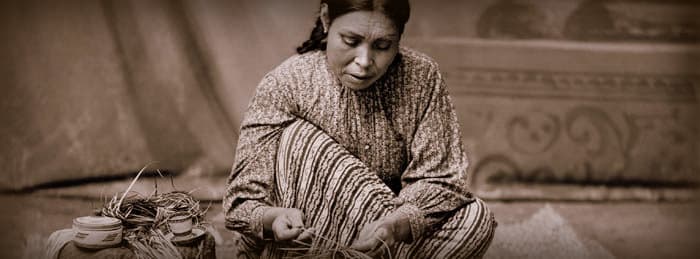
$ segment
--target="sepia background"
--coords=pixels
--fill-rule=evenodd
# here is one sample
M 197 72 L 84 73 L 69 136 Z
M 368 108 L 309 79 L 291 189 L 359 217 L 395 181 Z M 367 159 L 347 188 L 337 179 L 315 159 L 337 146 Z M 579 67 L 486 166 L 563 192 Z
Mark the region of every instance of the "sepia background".
M 700 130 L 700 2 L 677 0 L 498 0 L 440 1 L 414 0 L 402 44 L 426 53 L 439 63 L 456 109 L 471 164 L 468 178 L 472 191 L 489 202 L 500 224 L 487 258 L 550 257 L 584 258 L 693 257 L 700 240 L 697 236 Z M 110 0 L 30 1 L 0 1 L 0 155 L 0 202 L 6 204 L 0 223 L 18 230 L 1 235 L 0 254 L 4 258 L 33 257 L 51 231 L 70 227 L 72 218 L 87 214 L 117 192 L 123 191 L 141 167 L 152 173 L 151 179 L 138 182 L 140 190 L 148 193 L 161 178 L 156 170 L 169 176 L 160 187 L 191 190 L 200 200 L 212 204 L 208 216 L 220 231 L 218 254 L 224 258 L 232 250 L 231 233 L 224 229 L 219 201 L 233 160 L 240 121 L 256 86 L 264 74 L 289 57 L 309 33 L 317 15 L 318 1 L 253 0 L 211 1 Z

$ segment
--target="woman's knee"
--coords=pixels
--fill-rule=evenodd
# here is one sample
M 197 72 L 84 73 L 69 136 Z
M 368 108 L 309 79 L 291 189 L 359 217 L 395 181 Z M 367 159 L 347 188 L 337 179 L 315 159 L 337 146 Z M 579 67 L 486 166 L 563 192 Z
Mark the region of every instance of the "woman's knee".
M 455 219 L 460 222 L 461 233 L 468 237 L 464 242 L 465 248 L 469 258 L 479 257 L 483 256 L 493 239 L 497 225 L 494 214 L 482 200 L 477 198 L 475 201 L 460 210 L 458 214 L 461 218 Z
M 482 256 L 490 245 L 495 233 L 495 229 L 497 225 L 494 215 L 485 203 L 478 198 L 468 205 L 460 209 L 451 217 L 441 227 L 435 234 L 438 240 L 450 240 L 442 245 L 443 247 L 437 254 L 446 253 L 442 254 L 448 258 L 477 258 Z
M 495 215 L 493 213 L 488 207 L 484 201 L 478 198 L 476 198 L 474 202 L 467 207 L 473 206 L 475 207 L 472 212 L 480 215 L 475 218 L 478 222 L 474 222 L 473 224 L 477 224 L 483 228 L 494 229 L 497 227 L 497 223 L 495 219 Z
M 287 126 L 283 131 L 281 135 L 277 154 L 276 165 L 276 180 L 283 181 L 282 186 L 286 185 L 285 180 L 296 178 L 304 162 L 319 156 L 310 147 L 313 143 L 315 139 L 322 135 L 320 130 L 311 124 L 302 120 L 298 120 Z
M 476 199 L 475 201 L 464 207 L 458 210 L 434 231 L 406 246 L 400 247 L 397 254 L 397 258 L 479 258 L 483 256 L 490 245 L 492 239 L 497 225 L 493 214 L 482 200 Z

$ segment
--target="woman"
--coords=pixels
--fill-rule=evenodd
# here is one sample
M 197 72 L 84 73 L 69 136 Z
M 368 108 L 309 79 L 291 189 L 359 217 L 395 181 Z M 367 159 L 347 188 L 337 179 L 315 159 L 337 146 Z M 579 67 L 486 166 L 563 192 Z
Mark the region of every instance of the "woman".
M 466 190 L 465 176 L 468 162 L 462 144 L 455 113 L 436 63 L 421 53 L 398 46 L 409 15 L 408 0 L 322 0 L 319 17 L 309 39 L 297 49 L 298 55 L 291 57 L 263 78 L 243 120 L 236 159 L 229 181 L 224 203 L 227 227 L 241 234 L 242 253 L 252 257 L 282 257 L 297 254 L 301 245 L 304 253 L 321 256 L 340 250 L 362 252 L 373 257 L 390 255 L 399 258 L 452 258 L 481 257 L 492 239 L 496 224 L 490 211 Z

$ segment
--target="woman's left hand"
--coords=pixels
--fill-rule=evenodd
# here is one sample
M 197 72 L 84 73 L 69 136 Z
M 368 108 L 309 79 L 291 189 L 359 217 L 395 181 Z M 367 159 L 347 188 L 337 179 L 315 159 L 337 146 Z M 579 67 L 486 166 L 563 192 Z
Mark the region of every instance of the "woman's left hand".
M 390 215 L 379 219 L 364 226 L 360 232 L 359 236 L 353 243 L 350 248 L 351 248 L 364 253 L 372 257 L 378 257 L 386 253 L 389 253 L 391 248 L 399 241 L 405 240 L 407 239 L 406 234 L 410 235 L 410 231 L 407 218 L 400 218 L 394 215 Z

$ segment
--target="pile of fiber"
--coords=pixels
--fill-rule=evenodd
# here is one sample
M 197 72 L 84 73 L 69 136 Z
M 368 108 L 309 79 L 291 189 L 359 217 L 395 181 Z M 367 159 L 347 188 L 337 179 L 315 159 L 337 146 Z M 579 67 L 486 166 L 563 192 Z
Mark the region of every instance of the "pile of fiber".
M 201 208 L 199 202 L 189 193 L 180 191 L 158 194 L 156 189 L 153 194 L 146 197 L 139 194 L 128 195 L 131 188 L 143 171 L 143 169 L 132 182 L 128 189 L 122 194 L 120 199 L 116 194 L 99 212 L 100 216 L 104 216 L 116 218 L 122 221 L 123 229 L 123 238 L 127 243 L 129 248 L 133 251 L 137 258 L 183 258 L 174 245 L 165 235 L 169 232 L 168 221 L 171 217 L 186 215 L 191 217 L 195 226 L 206 224 L 203 220 L 207 210 Z M 203 251 L 200 246 L 199 252 Z

